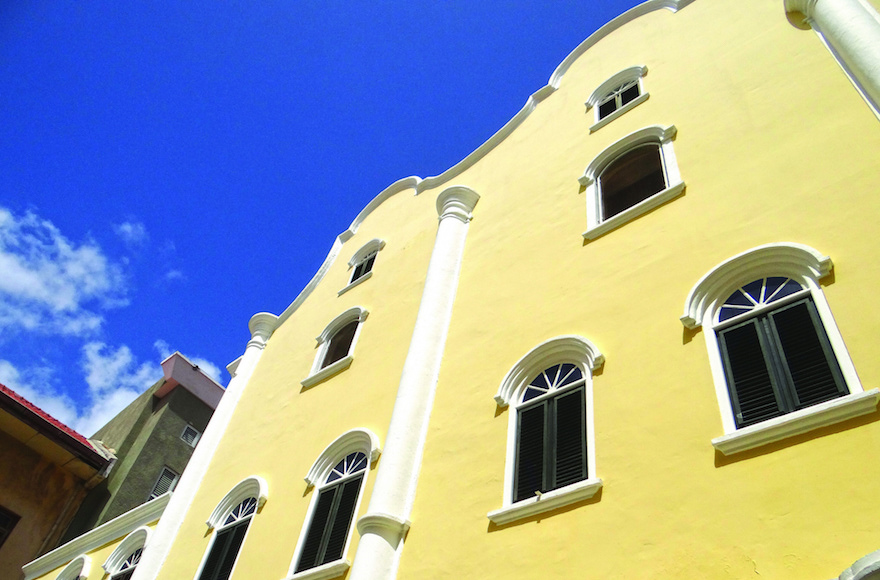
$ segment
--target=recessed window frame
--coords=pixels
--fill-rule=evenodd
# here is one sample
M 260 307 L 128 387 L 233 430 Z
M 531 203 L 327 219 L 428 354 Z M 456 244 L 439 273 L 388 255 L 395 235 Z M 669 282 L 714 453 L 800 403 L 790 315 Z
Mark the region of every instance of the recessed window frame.
M 313 464 L 304 478 L 308 488 L 312 488 L 309 506 L 294 552 L 286 580 L 322 580 L 342 576 L 349 568 L 351 563 L 346 556 L 350 547 L 356 521 L 364 495 L 367 480 L 381 452 L 378 437 L 370 430 L 363 428 L 356 428 L 341 435 L 324 449 Z M 355 503 L 340 558 L 297 572 L 305 543 L 311 529 L 322 491 L 354 480 L 359 477 L 358 498 Z M 357 453 L 365 454 L 367 466 L 362 470 L 328 482 L 329 478 L 338 464 L 346 458 Z
M 166 493 L 173 491 L 180 478 L 180 474 L 166 465 L 165 465 L 151 489 L 151 492 L 146 501 L 150 501 Z M 165 491 L 156 490 L 165 478 L 166 480 L 166 475 L 171 475 L 171 482 Z
M 339 296 L 368 280 L 372 275 L 378 253 L 385 247 L 386 241 L 379 239 L 373 239 L 368 242 L 357 251 L 349 260 L 348 265 L 351 272 L 348 285 L 337 292 Z
M 181 433 L 180 438 L 183 442 L 190 446 L 190 447 L 195 448 L 201 436 L 201 432 L 193 426 L 187 423 Z M 194 436 L 192 437 L 192 441 L 188 441 L 186 437 L 188 431 L 194 432 Z
M 658 125 L 644 128 L 628 135 L 607 147 L 592 160 L 578 181 L 583 186 L 586 197 L 587 230 L 582 234 L 587 241 L 593 240 L 621 226 L 683 194 L 685 189 L 678 166 L 673 144 L 677 131 L 674 125 L 664 127 Z M 602 197 L 600 176 L 609 166 L 631 151 L 647 145 L 657 145 L 665 181 L 665 188 L 642 201 L 626 209 L 607 219 L 602 218 Z
M 597 87 L 585 103 L 587 111 L 594 110 L 594 122 L 589 131 L 593 133 L 623 114 L 649 99 L 649 94 L 645 89 L 642 78 L 649 72 L 647 66 L 641 65 L 627 68 L 613 75 Z M 625 104 L 620 102 L 619 95 L 624 87 L 632 86 L 633 84 L 638 87 L 639 95 Z M 614 111 L 600 118 L 600 107 L 611 98 L 615 98 L 617 105 Z
M 820 284 L 821 280 L 830 274 L 833 267 L 831 258 L 806 245 L 788 242 L 779 242 L 752 248 L 718 264 L 699 280 L 689 293 L 681 320 L 685 327 L 692 329 L 703 327 L 709 361 L 725 435 L 712 439 L 712 445 L 726 456 L 755 448 L 874 411 L 880 398 L 880 389 L 864 390 Z M 753 424 L 738 428 L 718 332 L 751 318 L 775 310 L 807 297 L 811 300 L 845 384 L 848 394 Z M 776 276 L 789 278 L 802 286 L 803 290 L 759 308 L 749 314 L 721 321 L 718 316 L 722 305 L 735 290 L 755 280 Z
M 354 350 L 364 323 L 369 313 L 366 309 L 356 306 L 345 311 L 330 322 L 316 339 L 317 343 L 317 352 L 309 376 L 301 381 L 302 388 L 308 388 L 346 369 L 352 364 Z M 348 349 L 348 354 L 340 359 L 327 365 L 323 364 L 334 336 L 352 322 L 358 323 Z
M 506 375 L 494 399 L 499 407 L 508 407 L 507 443 L 502 507 L 487 514 L 488 518 L 496 524 L 502 525 L 593 497 L 602 488 L 603 480 L 597 476 L 596 461 L 596 451 L 593 416 L 593 393 L 592 376 L 604 363 L 604 357 L 596 346 L 586 338 L 576 335 L 563 335 L 546 341 L 532 349 L 517 362 Z M 516 482 L 520 410 L 529 407 L 543 400 L 574 392 L 583 388 L 586 449 L 586 478 L 564 486 L 518 501 L 514 497 Z M 546 369 L 560 363 L 571 363 L 578 367 L 583 375 L 583 381 L 523 402 L 524 394 L 533 378 Z
M 254 475 L 243 479 L 228 492 L 214 508 L 206 523 L 211 531 L 209 542 L 194 578 L 198 580 L 216 580 L 210 576 L 204 576 L 206 565 L 211 557 L 220 534 L 227 533 L 240 527 L 246 527 L 233 558 L 228 577 L 234 577 L 235 568 L 239 560 L 256 517 L 261 511 L 268 498 L 268 484 L 262 477 Z M 253 500 L 253 510 L 249 508 Z

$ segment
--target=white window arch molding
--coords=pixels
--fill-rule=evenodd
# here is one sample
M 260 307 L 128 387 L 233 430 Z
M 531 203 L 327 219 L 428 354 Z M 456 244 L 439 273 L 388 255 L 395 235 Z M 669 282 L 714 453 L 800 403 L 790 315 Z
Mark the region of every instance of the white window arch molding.
M 629 67 L 613 75 L 596 88 L 585 103 L 588 112 L 591 108 L 594 112 L 594 123 L 590 128 L 591 134 L 628 111 L 649 99 L 649 93 L 644 90 L 642 79 L 649 71 L 646 65 Z M 610 97 L 618 97 L 619 102 L 619 95 L 614 94 L 619 88 L 636 86 L 638 90 L 638 96 L 625 103 L 619 103 L 615 110 L 600 119 L 600 105 Z
M 354 350 L 364 322 L 370 313 L 358 305 L 345 311 L 330 322 L 316 339 L 317 343 L 317 352 L 309 376 L 301 381 L 302 388 L 308 388 L 346 369 L 352 364 Z M 347 354 L 338 360 L 327 365 L 323 364 L 330 348 L 333 337 L 346 326 L 354 321 L 358 323 L 350 342 Z
M 114 550 L 101 567 L 112 577 L 124 571 L 123 567 L 127 564 L 131 565 L 133 563 L 128 561 L 138 550 L 143 550 L 147 544 L 152 533 L 151 529 L 145 526 L 141 526 L 127 535 Z M 139 556 L 135 558 L 139 561 Z
M 90 574 L 91 568 L 91 559 L 88 555 L 82 554 L 72 560 L 59 574 L 56 578 L 56 580 L 86 580 Z
M 503 507 L 487 514 L 489 519 L 495 523 L 501 525 L 593 497 L 602 487 L 602 480 L 596 476 L 595 441 L 593 422 L 592 374 L 604 364 L 605 358 L 596 346 L 586 338 L 576 335 L 563 335 L 545 341 L 528 352 L 506 374 L 494 398 L 499 407 L 512 407 L 508 413 L 508 429 L 503 496 Z M 537 374 L 554 365 L 563 363 L 574 363 L 582 370 L 584 380 L 586 456 L 587 478 L 572 484 L 518 502 L 513 499 L 516 456 L 517 430 L 517 409 L 530 382 Z
M 864 391 L 819 282 L 831 272 L 833 265 L 830 257 L 808 246 L 799 243 L 781 242 L 758 246 L 734 256 L 716 265 L 696 283 L 687 296 L 681 321 L 687 329 L 703 327 L 711 370 L 725 434 L 712 440 L 713 446 L 726 455 L 751 449 L 874 411 L 880 398 L 880 389 Z M 719 308 L 730 295 L 745 284 L 767 277 L 787 277 L 801 285 L 803 289 L 765 308 L 770 311 L 786 302 L 809 296 L 814 304 L 849 394 L 751 425 L 737 429 L 716 328 L 725 324 L 719 321 Z
M 682 180 L 672 142 L 676 138 L 677 130 L 674 125 L 664 126 L 655 125 L 638 130 L 624 137 L 606 148 L 591 161 L 578 181 L 585 188 L 587 212 L 587 229 L 582 236 L 587 240 L 593 240 L 675 198 L 683 194 L 686 185 Z M 655 143 L 659 148 L 665 188 L 642 201 L 607 219 L 602 218 L 602 195 L 600 188 L 599 177 L 603 170 L 623 155 L 638 147 Z
M 372 277 L 373 262 L 368 260 L 374 260 L 376 256 L 386 245 L 386 241 L 376 238 L 369 241 L 358 250 L 354 254 L 349 261 L 348 265 L 351 272 L 348 285 L 338 291 L 338 295 L 341 295 L 364 282 Z M 360 272 L 358 268 L 364 268 L 368 266 L 365 272 Z
M 246 540 L 254 517 L 261 511 L 268 498 L 268 484 L 262 476 L 252 475 L 241 480 L 220 500 L 206 521 L 207 526 L 212 531 L 208 546 L 196 572 L 195 580 L 214 580 L 210 570 L 206 570 L 206 564 L 212 559 L 215 568 L 228 567 L 231 576 Z M 243 536 L 237 542 L 237 546 L 232 546 L 237 540 L 230 540 L 228 534 L 230 530 L 238 526 L 242 526 L 247 521 Z M 215 545 L 219 541 L 228 547 L 217 551 L 223 554 L 214 555 Z
M 328 479 L 338 464 L 352 454 L 363 453 L 366 457 L 368 463 L 359 485 L 357 499 L 353 508 L 353 514 L 357 514 L 362 500 L 368 472 L 381 453 L 379 439 L 371 430 L 364 428 L 356 428 L 343 433 L 323 450 L 308 471 L 304 479 L 308 488 L 316 488 L 313 492 L 309 507 L 296 546 L 286 580 L 324 580 L 340 576 L 348 570 L 351 564 L 345 556 L 349 547 L 355 526 L 353 519 L 347 531 L 340 558 L 297 572 L 298 566 L 308 534 L 311 530 L 321 489 L 328 483 Z

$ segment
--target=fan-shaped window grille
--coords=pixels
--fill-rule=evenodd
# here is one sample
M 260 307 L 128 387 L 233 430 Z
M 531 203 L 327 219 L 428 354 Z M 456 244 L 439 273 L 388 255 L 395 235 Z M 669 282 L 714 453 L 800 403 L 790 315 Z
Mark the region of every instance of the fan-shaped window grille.
M 325 482 L 318 490 L 318 494 L 295 571 L 299 572 L 341 559 L 344 553 L 365 474 L 369 461 L 366 454 L 362 452 L 354 452 L 349 454 L 335 465 L 327 477 Z
M 513 501 L 520 501 L 544 492 L 560 488 L 587 478 L 587 442 L 586 429 L 585 384 L 584 372 L 575 364 L 565 363 L 551 366 L 535 376 L 524 390 L 522 400 L 517 410 L 517 435 Z
M 143 548 L 138 548 L 124 560 L 119 569 L 119 572 L 111 576 L 111 580 L 128 580 L 133 576 L 135 568 L 140 561 L 143 550 Z

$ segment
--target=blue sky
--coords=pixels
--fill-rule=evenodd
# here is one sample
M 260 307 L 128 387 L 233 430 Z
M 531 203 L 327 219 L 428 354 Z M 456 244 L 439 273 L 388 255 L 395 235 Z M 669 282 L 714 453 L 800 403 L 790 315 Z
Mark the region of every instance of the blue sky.
M 458 162 L 504 125 L 547 80 L 564 57 L 598 27 L 639 2 L 620 0 L 584 2 L 275 2 L 79 2 L 42 1 L 0 3 L 0 380 L 88 436 L 162 375 L 158 362 L 177 349 L 227 384 L 225 365 L 244 352 L 249 317 L 258 311 L 282 312 L 321 265 L 335 238 L 376 194 L 401 177 L 436 175 Z

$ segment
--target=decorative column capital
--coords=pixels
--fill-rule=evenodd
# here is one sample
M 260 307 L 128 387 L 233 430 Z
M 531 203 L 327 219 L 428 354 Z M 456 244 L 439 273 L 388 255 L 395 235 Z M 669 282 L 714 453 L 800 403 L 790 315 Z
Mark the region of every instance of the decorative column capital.
M 253 346 L 263 350 L 269 338 L 277 327 L 279 323 L 278 317 L 273 314 L 265 312 L 254 314 L 249 322 L 248 326 L 252 336 L 247 345 L 248 349 Z
M 810 21 L 813 19 L 816 5 L 819 0 L 784 0 L 784 7 L 788 18 L 792 25 L 801 29 L 807 29 L 811 28 Z
M 480 197 L 476 192 L 465 186 L 452 186 L 442 191 L 437 199 L 436 206 L 441 221 L 448 217 L 452 217 L 461 221 L 467 224 L 472 218 L 472 212 Z

